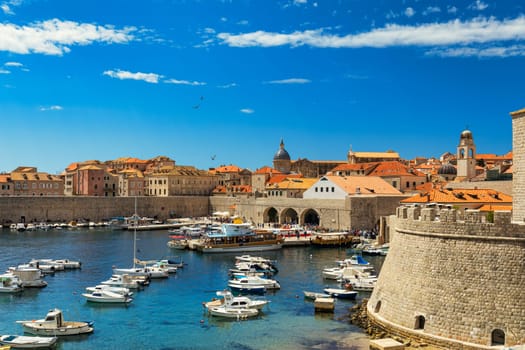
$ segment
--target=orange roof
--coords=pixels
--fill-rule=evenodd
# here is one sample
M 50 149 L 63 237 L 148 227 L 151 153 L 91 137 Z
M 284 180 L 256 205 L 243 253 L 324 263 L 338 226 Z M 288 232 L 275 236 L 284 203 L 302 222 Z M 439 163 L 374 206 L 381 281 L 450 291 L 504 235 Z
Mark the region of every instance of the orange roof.
M 5 183 L 9 181 L 10 175 L 8 174 L 0 174 L 0 181 L 1 183 Z
M 239 173 L 242 169 L 237 166 L 233 165 L 229 165 L 227 166 L 221 166 L 216 168 L 215 171 L 217 173 Z
M 276 184 L 281 182 L 287 178 L 300 178 L 304 177 L 300 174 L 284 174 L 280 173 L 276 175 L 274 175 L 266 182 L 266 186 Z
M 316 178 L 305 178 L 291 177 L 287 177 L 280 182 L 268 185 L 267 189 L 286 189 L 290 190 L 294 189 L 299 190 L 306 190 L 319 180 Z
M 363 194 L 382 194 L 399 195 L 402 193 L 380 177 L 374 176 L 342 176 L 326 175 L 324 177 L 336 184 L 346 192 L 349 194 L 354 194 L 358 193 Z M 360 192 L 356 192 L 358 188 Z
M 256 170 L 254 173 L 255 174 L 281 174 L 281 172 L 275 169 L 270 167 L 271 166 L 265 166 L 261 168 Z
M 369 163 L 359 163 L 357 164 L 341 164 L 332 169 L 332 172 L 341 171 L 353 171 L 369 169 L 372 165 Z
M 499 205 L 485 204 L 478 208 L 478 210 L 483 211 L 512 211 L 512 205 Z
M 470 204 L 474 203 L 487 204 L 492 204 L 496 203 L 505 204 L 512 204 L 512 197 L 506 194 L 490 189 L 433 189 L 427 192 L 415 195 L 400 202 L 405 203 L 429 203 Z
M 425 176 L 424 174 L 414 169 L 410 169 L 405 165 L 400 162 L 396 161 L 388 161 L 386 162 L 382 162 L 378 163 L 373 170 L 368 174 L 371 176 Z

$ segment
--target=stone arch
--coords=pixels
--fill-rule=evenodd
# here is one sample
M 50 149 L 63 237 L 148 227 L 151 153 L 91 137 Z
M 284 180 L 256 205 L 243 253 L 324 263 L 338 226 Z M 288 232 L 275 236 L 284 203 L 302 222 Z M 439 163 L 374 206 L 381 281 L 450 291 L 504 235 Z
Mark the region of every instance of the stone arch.
M 301 216 L 301 223 L 306 226 L 308 225 L 313 226 L 319 226 L 320 222 L 320 216 L 318 212 L 314 209 L 310 208 L 304 211 Z
M 415 322 L 414 329 L 419 330 L 424 330 L 425 326 L 425 317 L 422 315 L 417 315 L 415 318 Z
M 298 214 L 296 210 L 292 208 L 287 208 L 283 210 L 282 211 L 280 217 L 280 223 L 283 224 L 297 224 L 299 223 L 299 219 Z
M 503 330 L 499 329 L 494 329 L 491 333 L 491 346 L 505 345 L 505 333 Z
M 278 210 L 273 207 L 272 207 L 265 209 L 265 210 L 263 214 L 263 222 L 266 223 L 279 223 L 279 215 Z

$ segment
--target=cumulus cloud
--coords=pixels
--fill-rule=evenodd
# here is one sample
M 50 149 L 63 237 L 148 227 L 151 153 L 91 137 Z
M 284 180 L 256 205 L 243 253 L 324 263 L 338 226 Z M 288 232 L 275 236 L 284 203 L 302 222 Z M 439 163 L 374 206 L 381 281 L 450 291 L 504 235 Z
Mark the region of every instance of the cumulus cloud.
M 252 109 L 248 108 L 244 108 L 240 110 L 241 113 L 248 114 L 253 114 L 255 111 Z
M 80 45 L 84 46 L 96 43 L 114 44 L 115 43 L 126 43 L 134 40 L 133 32 L 137 29 L 133 27 L 127 27 L 120 30 L 108 25 L 105 26 L 87 23 L 80 23 L 72 21 L 64 21 L 57 19 L 52 19 L 46 21 L 33 23 L 33 24 L 21 26 L 10 23 L 0 23 L 0 51 L 5 51 L 20 54 L 27 54 L 34 53 L 52 55 L 61 55 L 70 52 L 72 46 Z
M 308 79 L 300 78 L 290 78 L 288 79 L 278 80 L 274 80 L 266 82 L 268 84 L 306 84 L 312 82 Z
M 497 20 L 493 18 L 478 18 L 468 21 L 454 20 L 442 23 L 431 23 L 414 26 L 392 24 L 366 32 L 341 36 L 327 33 L 322 29 L 296 31 L 288 34 L 260 31 L 240 34 L 220 33 L 216 36 L 225 44 L 234 47 L 272 47 L 288 45 L 292 47 L 307 46 L 322 48 L 351 48 L 372 47 L 379 48 L 397 46 L 444 46 L 478 44 L 501 41 L 520 40 L 525 39 L 525 17 L 521 16 L 514 19 Z
M 198 86 L 206 85 L 206 83 L 204 82 L 194 81 L 182 80 L 172 79 L 168 79 L 164 81 L 166 83 L 179 85 L 183 85 Z
M 59 105 L 51 105 L 53 106 L 44 107 L 40 107 L 40 111 L 56 111 L 63 110 L 63 107 Z
M 458 10 L 457 7 L 453 6 L 449 6 L 448 8 L 447 6 L 447 12 L 451 14 L 456 14 Z
M 219 88 L 223 88 L 225 89 L 235 87 L 239 85 L 236 83 L 228 83 L 230 84 L 226 84 L 217 86 Z
M 152 73 L 133 72 L 121 70 L 108 70 L 103 72 L 103 75 L 106 75 L 112 78 L 123 80 L 139 80 L 154 84 L 158 83 L 162 76 L 158 74 Z
M 0 9 L 5 13 L 3 14 L 11 15 L 15 13 L 11 10 L 11 9 L 9 5 L 7 3 L 3 3 L 0 5 Z
M 13 67 L 22 67 L 23 65 L 22 63 L 18 62 L 14 62 L 10 61 L 12 62 L 6 62 L 5 61 L 4 66 Z
M 485 10 L 488 6 L 487 4 L 480 0 L 476 0 L 473 4 L 469 5 L 469 8 L 474 10 L 481 11 Z

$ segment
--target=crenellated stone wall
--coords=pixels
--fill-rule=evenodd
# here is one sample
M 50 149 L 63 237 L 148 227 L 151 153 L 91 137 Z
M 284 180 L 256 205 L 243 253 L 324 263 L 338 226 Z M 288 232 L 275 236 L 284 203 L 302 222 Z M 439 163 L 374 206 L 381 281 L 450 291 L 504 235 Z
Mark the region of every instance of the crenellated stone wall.
M 417 339 L 449 349 L 484 349 L 496 344 L 492 336 L 494 330 L 503 330 L 505 346 L 525 344 L 525 225 L 513 224 L 511 212 L 495 211 L 493 223 L 489 223 L 479 211 L 469 209 L 462 215 L 453 209 L 410 207 L 399 207 L 395 216 L 390 216 L 390 224 L 394 229 L 389 252 L 383 265 L 378 283 L 372 294 L 367 306 L 370 319 L 377 325 L 392 333 L 404 336 L 409 335 Z

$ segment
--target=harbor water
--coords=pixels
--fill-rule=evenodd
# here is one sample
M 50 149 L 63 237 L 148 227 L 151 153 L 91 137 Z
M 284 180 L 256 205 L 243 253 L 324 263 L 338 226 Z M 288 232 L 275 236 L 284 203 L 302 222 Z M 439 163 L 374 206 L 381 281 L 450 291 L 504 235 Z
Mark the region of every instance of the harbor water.
M 168 231 L 138 231 L 136 240 L 137 258 L 145 261 L 176 256 L 184 262 L 185 266 L 167 279 L 153 280 L 149 286 L 140 291 L 134 291 L 134 301 L 127 305 L 103 305 L 87 302 L 82 295 L 86 287 L 96 285 L 112 276 L 112 266 L 129 267 L 133 264 L 133 232 L 100 228 L 90 229 L 15 232 L 5 229 L 0 232 L 0 270 L 42 258 L 80 260 L 82 269 L 57 272 L 44 278 L 49 286 L 39 289 L 26 289 L 18 294 L 0 293 L 0 308 L 3 316 L 0 322 L 0 334 L 23 334 L 22 326 L 15 321 L 41 319 L 52 308 L 62 309 L 65 321 L 94 321 L 94 334 L 60 338 L 57 349 L 263 349 L 368 349 L 368 339 L 362 330 L 350 324 L 347 318 L 350 308 L 369 294 L 360 291 L 357 301 L 336 300 L 335 313 L 315 314 L 313 302 L 303 299 L 303 290 L 322 292 L 324 287 L 336 287 L 338 282 L 323 280 L 321 273 L 323 268 L 335 266 L 335 261 L 347 257 L 346 249 L 331 248 L 293 247 L 271 252 L 264 252 L 259 255 L 276 261 L 279 272 L 273 277 L 281 283 L 281 289 L 263 296 L 271 302 L 257 318 L 242 321 L 222 319 L 206 315 L 202 302 L 211 300 L 217 291 L 227 288 L 228 271 L 234 264 L 236 254 L 202 254 L 197 252 L 175 250 L 167 247 Z M 384 257 L 367 257 L 378 273 Z

